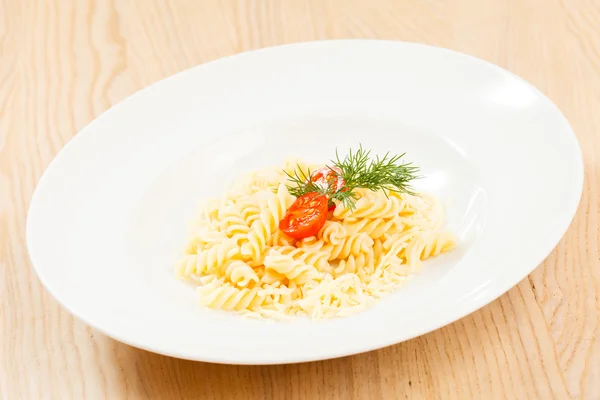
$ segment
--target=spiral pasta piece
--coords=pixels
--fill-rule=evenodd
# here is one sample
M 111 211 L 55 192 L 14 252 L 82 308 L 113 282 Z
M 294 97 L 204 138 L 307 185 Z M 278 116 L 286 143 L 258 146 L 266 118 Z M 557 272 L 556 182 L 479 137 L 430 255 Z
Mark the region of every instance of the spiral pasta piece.
M 403 229 L 404 225 L 399 216 L 395 216 L 390 219 L 377 218 L 375 219 L 366 219 L 368 218 L 348 221 L 344 221 L 343 227 L 350 236 L 361 232 L 367 233 L 373 240 L 383 237 L 384 234 Z
M 287 279 L 288 279 L 285 275 L 271 269 L 269 269 L 265 267 L 262 268 L 264 268 L 264 272 L 260 278 L 262 283 L 269 285 L 277 283 L 287 283 Z
M 223 206 L 227 204 L 227 202 L 220 199 L 210 199 L 200 205 L 200 210 L 198 218 L 198 221 L 205 221 L 210 222 L 218 220 L 218 216 L 219 209 Z
M 380 259 L 384 253 L 383 245 L 383 241 L 380 239 L 375 239 L 373 245 L 372 250 L 373 248 L 373 254 L 374 262 L 377 263 Z
M 242 311 L 240 310 L 251 310 L 261 305 L 265 300 L 265 296 L 259 293 L 261 289 L 259 287 L 249 288 L 236 288 L 231 284 L 220 279 L 215 279 L 205 285 L 199 286 L 197 290 L 200 304 L 215 309 Z
M 247 226 L 251 226 L 254 221 L 259 218 L 261 210 L 257 200 L 256 200 L 254 196 L 246 196 L 242 198 L 235 202 L 235 206 L 239 213 L 242 219 L 243 219 Z
M 218 213 L 219 225 L 219 230 L 224 233 L 227 237 L 235 240 L 237 244 L 247 241 L 247 236 L 250 231 L 250 228 L 238 210 L 232 204 L 221 208 Z
M 248 240 L 241 248 L 241 252 L 245 259 L 250 262 L 254 266 L 260 265 L 262 262 L 265 250 L 274 232 L 273 221 L 273 217 L 269 210 L 265 208 L 261 213 L 256 221 L 254 221 L 251 227 L 251 231 L 247 238 Z
M 294 245 L 296 241 L 292 238 L 285 234 L 285 233 L 278 229 L 276 229 L 276 230 L 272 235 L 268 243 L 268 245 L 273 246 L 292 246 Z
M 291 255 L 284 255 L 275 250 L 271 250 L 264 260 L 264 264 L 267 271 L 271 270 L 283 275 L 287 278 L 301 285 L 311 280 L 315 280 L 321 276 L 321 274 L 314 266 L 306 264 L 299 260 L 295 260 Z
M 241 287 L 246 287 L 251 282 L 259 283 L 259 278 L 257 274 L 252 267 L 251 267 L 246 263 L 240 260 L 233 260 L 228 262 L 223 266 L 224 274 L 234 285 Z
M 326 243 L 321 239 L 316 238 L 318 237 L 312 236 L 308 237 L 301 240 L 296 243 L 297 247 L 304 249 L 307 251 L 318 251 L 322 249 L 325 245 Z
M 260 265 L 263 259 L 265 250 L 272 236 L 278 228 L 279 221 L 284 216 L 287 209 L 294 202 L 294 197 L 290 195 L 285 185 L 280 185 L 276 193 L 265 192 L 261 200 L 262 210 L 258 219 L 254 221 L 251 227 L 252 228 L 248 236 L 248 243 L 245 243 L 241 250 L 244 257 L 248 258 L 255 265 Z
M 365 233 L 360 233 L 348 237 L 341 243 L 337 245 L 327 244 L 322 248 L 323 251 L 327 251 L 330 255 L 329 260 L 348 258 L 350 255 L 357 256 L 361 253 L 368 252 L 375 242 Z
M 326 221 L 324 225 L 318 233 L 318 237 L 323 238 L 324 242 L 329 243 L 334 245 L 338 245 L 343 242 L 347 235 L 347 230 L 345 226 L 339 222 L 331 221 Z
M 365 218 L 371 219 L 382 218 L 392 218 L 400 214 L 404 206 L 404 202 L 399 198 L 394 196 L 390 197 L 386 197 L 385 193 L 381 191 L 375 192 L 368 192 L 358 189 L 359 196 L 354 209 L 350 208 L 346 205 L 340 202 L 336 202 L 336 208 L 333 214 L 335 218 L 339 219 L 354 218 L 352 219 Z
M 202 251 L 197 254 L 192 254 L 186 255 L 179 268 L 179 276 L 188 276 L 193 274 L 197 275 L 209 273 L 213 271 L 221 269 L 226 262 L 240 256 L 240 252 L 234 241 L 230 240 L 227 240 L 222 243 Z
M 352 255 L 348 256 L 348 258 L 340 260 L 337 265 L 333 270 L 333 275 L 337 276 L 348 273 L 357 273 L 361 270 L 365 270 L 371 271 L 374 267 L 374 255 L 372 250 L 364 252 L 356 256 Z
M 397 233 L 390 235 L 385 235 L 382 245 L 383 250 L 390 254 L 397 255 L 402 249 L 406 247 L 419 231 L 416 229 L 410 229 L 401 233 Z
M 420 232 L 406 247 L 404 254 L 408 264 L 418 266 L 422 260 L 453 250 L 456 244 L 455 236 L 447 232 Z
M 308 249 L 291 246 L 275 246 L 271 248 L 279 254 L 292 257 L 294 260 L 301 261 L 305 264 L 311 265 L 315 267 L 320 271 L 328 271 L 330 266 L 328 261 L 329 253 L 324 251 L 312 251 Z

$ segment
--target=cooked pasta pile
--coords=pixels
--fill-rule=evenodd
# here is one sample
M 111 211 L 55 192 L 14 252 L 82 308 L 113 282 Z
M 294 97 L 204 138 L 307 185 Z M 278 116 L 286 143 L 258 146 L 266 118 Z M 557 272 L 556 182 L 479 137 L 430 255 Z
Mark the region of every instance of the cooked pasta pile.
M 345 316 L 365 309 L 377 299 L 401 286 L 409 275 L 419 268 L 422 260 L 452 250 L 455 246 L 455 237 L 443 228 L 443 211 L 433 198 L 361 189 L 356 190 L 358 199 L 353 210 L 338 202 L 329 219 L 317 235 L 300 240 L 294 240 L 279 230 L 278 223 L 296 198 L 287 192 L 285 171 L 292 173 L 298 168 L 306 171 L 320 167 L 294 161 L 286 163 L 283 169 L 266 169 L 252 173 L 233 186 L 225 198 L 212 200 L 203 204 L 198 218 L 193 222 L 191 236 L 185 249 L 185 256 L 177 270 L 179 276 L 195 283 L 201 304 L 214 309 L 238 311 L 250 316 L 280 318 L 288 316 L 307 315 L 314 319 Z

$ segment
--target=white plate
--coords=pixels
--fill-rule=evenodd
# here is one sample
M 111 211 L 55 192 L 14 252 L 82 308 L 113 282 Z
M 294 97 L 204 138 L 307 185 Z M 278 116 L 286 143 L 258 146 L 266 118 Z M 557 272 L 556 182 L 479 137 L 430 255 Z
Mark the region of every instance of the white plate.
M 572 220 L 582 192 L 583 170 L 579 145 L 566 119 L 550 101 L 528 83 L 489 63 L 447 50 L 420 45 L 385 41 L 324 41 L 283 46 L 245 53 L 193 68 L 148 87 L 107 111 L 81 131 L 57 156 L 40 181 L 31 202 L 27 224 L 27 242 L 32 262 L 43 284 L 63 306 L 79 318 L 117 340 L 165 355 L 213 362 L 259 364 L 296 362 L 344 356 L 397 343 L 446 325 L 492 301 L 530 273 L 553 249 Z M 460 249 L 425 264 L 423 270 L 403 289 L 367 311 L 352 317 L 315 323 L 305 319 L 289 323 L 255 321 L 198 307 L 193 289 L 175 279 L 172 265 L 185 240 L 185 227 L 201 198 L 222 193 L 227 181 L 243 171 L 281 162 L 292 155 L 324 162 L 330 159 L 336 146 L 342 150 L 360 143 L 377 151 L 407 152 L 407 158 L 421 167 L 426 176 L 418 188 L 436 194 L 446 203 L 449 227 L 461 236 Z

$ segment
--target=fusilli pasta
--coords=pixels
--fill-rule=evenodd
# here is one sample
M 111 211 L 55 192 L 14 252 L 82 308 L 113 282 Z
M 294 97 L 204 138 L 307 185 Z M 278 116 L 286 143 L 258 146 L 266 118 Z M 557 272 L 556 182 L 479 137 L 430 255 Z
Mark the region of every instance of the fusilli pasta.
M 215 309 L 237 311 L 249 316 L 275 318 L 303 315 L 316 319 L 345 316 L 364 309 L 381 297 L 396 290 L 425 259 L 453 250 L 456 245 L 456 238 L 444 228 L 444 210 L 433 197 L 400 193 L 355 189 L 357 199 L 354 209 L 337 201 L 327 221 L 315 236 L 296 241 L 279 229 L 279 222 L 295 200 L 286 187 L 287 174 L 303 176 L 320 167 L 300 160 L 288 160 L 281 169 L 265 169 L 248 174 L 235 184 L 224 199 L 212 199 L 201 205 L 198 217 L 191 225 L 190 237 L 184 249 L 184 256 L 177 267 L 177 275 L 198 285 L 197 291 L 201 305 Z

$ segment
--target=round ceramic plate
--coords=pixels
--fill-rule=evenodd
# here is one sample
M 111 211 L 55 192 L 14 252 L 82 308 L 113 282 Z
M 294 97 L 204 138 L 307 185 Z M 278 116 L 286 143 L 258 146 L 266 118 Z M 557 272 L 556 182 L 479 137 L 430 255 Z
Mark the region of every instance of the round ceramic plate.
M 324 359 L 358 353 L 401 342 L 448 324 L 487 304 L 524 278 L 552 251 L 572 220 L 582 192 L 583 170 L 579 145 L 565 117 L 543 94 L 511 73 L 475 58 L 439 48 L 397 42 L 352 40 L 302 43 L 244 53 L 192 68 L 144 89 L 114 107 L 84 128 L 59 154 L 42 177 L 32 199 L 27 222 L 27 242 L 31 260 L 42 283 L 62 305 L 80 319 L 117 340 L 144 349 L 176 357 L 213 362 L 253 364 L 285 363 Z M 427 262 L 407 285 L 366 311 L 350 317 L 315 322 L 303 317 L 286 323 L 248 319 L 199 307 L 193 288 L 176 279 L 173 268 L 186 237 L 186 226 L 201 199 L 222 195 L 229 181 L 244 171 L 277 164 L 292 156 L 327 163 L 337 147 L 341 153 L 360 144 L 376 152 L 406 152 L 406 159 L 420 166 L 424 177 L 415 188 L 437 195 L 446 207 L 448 228 L 460 237 L 459 249 Z

